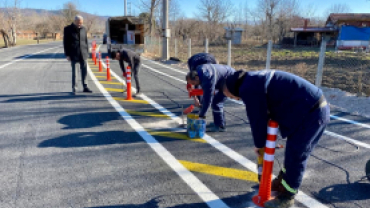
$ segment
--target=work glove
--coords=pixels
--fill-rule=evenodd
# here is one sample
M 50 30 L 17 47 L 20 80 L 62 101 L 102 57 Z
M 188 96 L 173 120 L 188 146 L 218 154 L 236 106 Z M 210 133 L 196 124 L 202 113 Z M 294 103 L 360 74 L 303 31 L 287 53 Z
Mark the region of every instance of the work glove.
M 262 173 L 263 167 L 263 162 L 264 148 L 259 148 L 261 149 L 258 149 L 259 156 L 257 158 L 257 163 L 258 177 L 258 181 L 261 182 Z

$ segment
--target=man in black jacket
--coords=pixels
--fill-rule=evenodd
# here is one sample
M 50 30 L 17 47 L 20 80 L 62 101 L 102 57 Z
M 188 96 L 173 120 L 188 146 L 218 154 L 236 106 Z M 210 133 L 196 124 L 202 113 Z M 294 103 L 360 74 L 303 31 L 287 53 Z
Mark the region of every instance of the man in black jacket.
M 88 57 L 88 44 L 87 33 L 86 28 L 82 26 L 83 22 L 83 18 L 80 16 L 76 16 L 74 22 L 70 25 L 64 28 L 64 36 L 63 40 L 64 48 L 64 52 L 67 60 L 71 62 L 72 70 L 72 92 L 75 93 L 77 89 L 76 76 L 76 63 L 80 63 L 81 76 L 82 84 L 84 89 L 83 92 L 91 93 L 92 91 L 88 88 L 87 83 L 87 66 L 86 61 Z
M 141 64 L 141 60 L 140 55 L 130 50 L 126 49 L 121 49 L 121 51 L 115 51 L 111 52 L 111 58 L 114 60 L 118 60 L 124 77 L 126 77 L 126 68 L 124 62 L 125 62 L 130 66 L 132 70 L 132 74 L 135 80 L 137 91 L 135 95 L 136 96 L 140 96 L 141 94 L 140 90 L 140 86 L 138 74 L 140 70 Z

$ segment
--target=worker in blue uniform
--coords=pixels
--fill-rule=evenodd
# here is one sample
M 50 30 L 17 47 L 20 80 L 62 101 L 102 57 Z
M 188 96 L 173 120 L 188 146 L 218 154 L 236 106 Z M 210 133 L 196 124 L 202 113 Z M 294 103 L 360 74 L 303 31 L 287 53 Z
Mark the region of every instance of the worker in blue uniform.
M 247 114 L 249 119 L 254 141 L 256 154 L 260 156 L 259 153 L 260 149 L 265 147 L 267 136 L 267 126 L 270 119 L 278 122 L 280 132 L 282 137 L 287 139 L 285 155 L 284 168 L 280 171 L 279 175 L 272 183 L 272 191 L 277 191 L 278 194 L 276 198 L 265 203 L 265 208 L 286 208 L 294 205 L 294 197 L 297 193 L 302 181 L 308 158 L 322 135 L 330 119 L 330 109 L 320 89 L 304 79 L 290 73 L 272 70 L 267 70 L 252 72 L 241 70 L 228 77 L 223 86 L 223 91 L 226 96 L 235 99 L 240 99 L 244 102 Z
M 204 64 L 198 66 L 194 69 L 192 64 L 189 64 L 193 70 L 188 73 L 186 77 L 187 82 L 192 85 L 200 85 L 203 91 L 203 95 L 202 104 L 200 105 L 201 109 L 199 113 L 199 118 L 205 118 L 206 113 L 209 107 L 212 107 L 213 116 L 214 120 L 214 124 L 209 126 L 207 131 L 216 132 L 223 132 L 226 130 L 225 125 L 225 117 L 223 109 L 223 104 L 227 98 L 222 91 L 222 85 L 226 77 L 232 75 L 236 70 L 226 65 L 212 64 Z
M 188 67 L 190 71 L 192 71 L 196 70 L 197 67 L 204 64 L 218 64 L 218 62 L 214 56 L 212 54 L 208 53 L 199 53 L 194 55 L 188 59 Z M 202 98 L 202 96 L 195 96 L 193 97 L 195 104 L 195 106 L 200 107 Z M 188 91 L 191 90 L 192 86 L 190 83 L 187 83 L 187 89 Z M 199 86 L 197 85 L 193 87 L 196 89 L 199 89 Z

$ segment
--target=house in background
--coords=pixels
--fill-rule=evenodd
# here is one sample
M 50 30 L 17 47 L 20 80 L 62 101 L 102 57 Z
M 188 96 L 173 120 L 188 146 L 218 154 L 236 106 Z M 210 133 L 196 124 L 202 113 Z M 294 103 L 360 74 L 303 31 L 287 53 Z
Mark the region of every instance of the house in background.
M 339 49 L 351 49 L 355 47 L 366 47 L 369 45 L 370 35 L 370 13 L 333 13 L 329 15 L 324 27 L 308 27 L 308 20 L 305 20 L 303 27 L 295 27 L 290 29 L 294 34 L 294 46 L 300 45 L 313 46 L 319 46 L 323 37 L 326 37 L 328 39 L 327 46 L 335 46 Z
M 231 41 L 233 45 L 237 45 L 242 43 L 242 36 L 244 29 L 240 28 L 233 28 L 225 27 L 225 34 L 224 38 Z
M 356 48 L 366 48 L 369 46 L 370 36 L 370 13 L 345 13 L 339 14 L 331 13 L 327 20 L 326 25 L 332 27 L 339 29 L 339 33 L 337 37 L 337 41 L 336 45 L 337 49 L 342 50 Z

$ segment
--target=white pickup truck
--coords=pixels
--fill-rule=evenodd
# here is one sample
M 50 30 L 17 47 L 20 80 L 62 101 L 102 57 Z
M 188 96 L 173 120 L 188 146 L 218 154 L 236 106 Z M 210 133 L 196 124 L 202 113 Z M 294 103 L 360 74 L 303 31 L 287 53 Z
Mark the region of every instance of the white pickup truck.
M 106 26 L 107 44 L 108 54 L 112 51 L 117 51 L 123 48 L 128 48 L 138 53 L 143 53 L 144 49 L 144 21 L 140 18 L 132 16 L 119 16 L 115 17 L 111 17 L 107 19 Z

